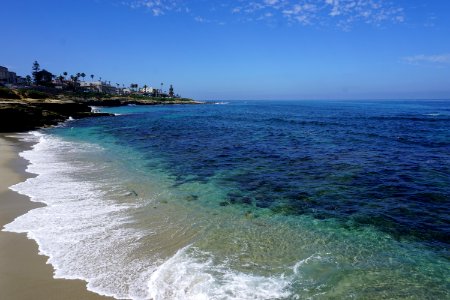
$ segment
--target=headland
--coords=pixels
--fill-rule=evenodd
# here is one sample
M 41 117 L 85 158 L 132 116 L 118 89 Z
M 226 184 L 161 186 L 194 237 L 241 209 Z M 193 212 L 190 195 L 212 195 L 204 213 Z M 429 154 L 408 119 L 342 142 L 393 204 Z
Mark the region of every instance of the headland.
M 135 105 L 163 105 L 186 104 L 200 104 L 200 102 L 185 98 L 171 98 L 155 97 L 135 94 L 129 95 L 116 95 L 92 93 L 56 92 L 51 93 L 28 89 L 12 89 L 0 87 L 0 132 L 21 132 L 49 126 L 53 126 L 70 118 L 77 119 L 89 117 L 97 117 L 114 116 L 107 113 L 101 113 L 93 111 L 92 106 L 105 106 L 110 107 L 114 106 Z
M 141 87 L 134 82 L 127 87 L 118 83 L 114 84 L 101 78 L 94 80 L 95 76 L 90 74 L 91 80 L 85 80 L 86 74 L 81 72 L 71 75 L 64 71 L 59 77 L 40 67 L 39 63 L 35 61 L 32 67 L 32 76 L 22 77 L 4 67 L 0 66 L 0 132 L 18 132 L 31 130 L 43 127 L 55 125 L 70 118 L 77 119 L 89 117 L 96 117 L 113 116 L 109 114 L 94 112 L 91 106 L 100 106 L 151 105 L 196 104 L 202 103 L 191 99 L 182 97 L 174 92 L 172 83 L 168 91 L 163 90 L 164 83 L 161 83 L 161 88 L 153 88 L 146 84 Z

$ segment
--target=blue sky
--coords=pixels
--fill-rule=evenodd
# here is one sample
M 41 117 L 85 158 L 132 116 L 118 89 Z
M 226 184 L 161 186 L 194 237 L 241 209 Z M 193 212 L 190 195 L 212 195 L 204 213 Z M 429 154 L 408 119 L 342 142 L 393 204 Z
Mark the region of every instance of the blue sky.
M 385 99 L 450 98 L 450 0 L 256 0 L 252 1 L 230 0 L 75 0 L 1 0 L 0 15 L 3 24 L 0 51 L 0 64 L 8 67 L 20 75 L 30 74 L 32 62 L 37 59 L 42 67 L 58 75 L 65 71 L 71 74 L 82 72 L 116 83 L 156 86 L 173 84 L 177 93 L 199 99 Z

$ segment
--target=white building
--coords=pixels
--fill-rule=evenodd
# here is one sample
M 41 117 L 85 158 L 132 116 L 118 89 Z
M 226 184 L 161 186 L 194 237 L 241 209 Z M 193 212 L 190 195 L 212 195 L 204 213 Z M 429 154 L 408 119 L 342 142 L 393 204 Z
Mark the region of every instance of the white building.
M 116 94 L 117 92 L 117 88 L 110 85 L 105 82 L 100 81 L 90 82 L 82 81 L 78 83 L 80 87 L 90 91 L 103 93 Z
M 150 87 L 142 87 L 144 88 L 140 88 L 140 92 L 143 93 L 156 93 L 157 91 L 157 89 Z
M 145 87 L 147 88 L 142 88 L 139 90 L 141 93 L 150 94 L 154 96 L 161 94 L 161 90 L 151 87 Z

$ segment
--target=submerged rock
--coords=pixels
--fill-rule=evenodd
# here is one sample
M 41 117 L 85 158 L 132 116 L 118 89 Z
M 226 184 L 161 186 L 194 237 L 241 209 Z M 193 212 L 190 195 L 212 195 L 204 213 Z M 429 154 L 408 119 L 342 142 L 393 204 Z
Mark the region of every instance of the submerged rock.
M 186 201 L 190 202 L 193 201 L 198 200 L 199 197 L 196 195 L 190 195 L 186 197 Z

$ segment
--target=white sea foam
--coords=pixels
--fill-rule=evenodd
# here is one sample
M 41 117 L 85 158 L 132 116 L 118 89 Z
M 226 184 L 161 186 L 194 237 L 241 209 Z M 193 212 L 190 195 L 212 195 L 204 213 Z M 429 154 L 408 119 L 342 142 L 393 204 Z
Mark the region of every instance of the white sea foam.
M 148 283 L 149 293 L 152 299 L 156 300 L 165 299 L 193 299 L 197 300 L 206 299 L 278 299 L 287 297 L 291 295 L 288 289 L 290 284 L 290 280 L 282 275 L 278 277 L 268 277 L 242 273 L 230 270 L 226 265 L 219 264 L 217 265 L 213 263 L 213 258 L 207 254 L 194 251 L 189 246 L 179 251 L 175 255 L 159 267 L 152 275 Z
M 28 237 L 37 241 L 40 253 L 49 256 L 48 262 L 55 266 L 55 278 L 80 279 L 88 281 L 88 289 L 105 295 L 109 295 L 119 298 L 146 298 L 145 280 L 140 278 L 146 273 L 138 271 L 143 267 L 147 270 L 154 270 L 154 263 L 150 261 L 138 261 L 130 258 L 130 253 L 139 246 L 139 240 L 144 234 L 125 225 L 131 222 L 127 212 L 134 207 L 130 204 L 119 204 L 106 198 L 105 193 L 93 182 L 83 180 L 80 176 L 84 173 L 88 173 L 91 166 L 75 161 L 70 163 L 62 159 L 70 154 L 93 151 L 99 151 L 99 147 L 87 144 L 81 146 L 46 135 L 34 133 L 32 137 L 40 139 L 32 150 L 21 153 L 24 158 L 30 161 L 27 171 L 39 175 L 11 187 L 11 189 L 29 196 L 33 202 L 44 202 L 47 206 L 33 210 L 17 218 L 11 223 L 5 226 L 4 231 L 27 233 Z
M 91 112 L 97 113 L 101 111 L 101 107 L 97 106 L 90 106 L 91 110 Z

